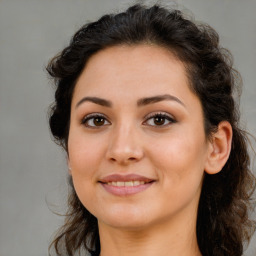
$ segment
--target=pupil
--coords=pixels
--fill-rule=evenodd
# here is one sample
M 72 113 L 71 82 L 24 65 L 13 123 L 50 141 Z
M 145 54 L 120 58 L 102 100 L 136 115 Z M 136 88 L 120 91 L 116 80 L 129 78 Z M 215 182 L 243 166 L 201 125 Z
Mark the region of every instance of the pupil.
M 104 123 L 104 119 L 100 117 L 98 117 L 94 119 L 94 124 L 97 126 L 103 125 Z
M 161 117 L 155 117 L 155 120 L 154 121 L 156 125 L 160 125 L 164 124 L 165 120 L 165 118 Z

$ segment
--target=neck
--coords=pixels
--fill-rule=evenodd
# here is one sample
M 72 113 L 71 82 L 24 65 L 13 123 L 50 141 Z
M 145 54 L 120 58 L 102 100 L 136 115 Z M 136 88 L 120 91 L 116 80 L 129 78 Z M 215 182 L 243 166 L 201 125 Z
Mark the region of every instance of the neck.
M 99 230 L 101 246 L 101 252 L 100 256 L 133 256 L 137 255 L 144 256 L 151 256 L 155 255 L 162 256 L 170 255 L 181 256 L 200 256 L 201 254 L 198 247 L 196 235 L 196 218 L 189 216 L 190 218 L 179 220 L 168 222 L 164 221 L 161 223 L 154 224 L 147 228 L 133 229 L 122 229 L 109 226 L 99 222 Z

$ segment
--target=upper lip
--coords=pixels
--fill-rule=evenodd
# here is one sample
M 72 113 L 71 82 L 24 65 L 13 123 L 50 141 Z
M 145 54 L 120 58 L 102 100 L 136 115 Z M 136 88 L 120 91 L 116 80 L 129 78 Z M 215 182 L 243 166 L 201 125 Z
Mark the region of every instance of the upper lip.
M 114 174 L 106 176 L 99 180 L 99 182 L 106 183 L 111 182 L 124 181 L 122 182 L 133 181 L 138 181 L 151 182 L 155 180 L 144 176 L 143 176 L 136 174 L 131 174 L 123 175 L 117 174 Z

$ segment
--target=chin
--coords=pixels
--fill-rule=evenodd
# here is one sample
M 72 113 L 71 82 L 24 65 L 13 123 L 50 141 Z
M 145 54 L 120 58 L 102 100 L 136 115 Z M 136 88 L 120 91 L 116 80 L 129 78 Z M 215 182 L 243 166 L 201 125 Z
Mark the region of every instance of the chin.
M 116 229 L 130 231 L 134 231 L 143 230 L 149 227 L 150 225 L 150 224 L 144 221 L 144 222 L 136 220 L 132 221 L 133 220 L 129 220 L 127 223 L 127 219 L 123 219 L 122 221 L 111 221 L 107 223 L 106 224 L 111 227 Z
M 136 230 L 146 228 L 149 224 L 150 226 L 150 220 L 149 220 L 147 215 L 145 215 L 140 211 L 139 211 L 132 209 L 112 209 L 111 212 L 105 212 L 105 216 L 99 216 L 98 218 L 99 222 L 103 222 L 106 224 L 115 228 L 117 228 L 129 230 Z

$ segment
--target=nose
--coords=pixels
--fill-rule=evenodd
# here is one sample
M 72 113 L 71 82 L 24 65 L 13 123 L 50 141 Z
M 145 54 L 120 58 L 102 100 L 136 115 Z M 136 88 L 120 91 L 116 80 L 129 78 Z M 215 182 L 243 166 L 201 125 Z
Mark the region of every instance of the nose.
M 144 155 L 143 148 L 141 144 L 141 140 L 138 138 L 140 137 L 137 130 L 130 125 L 130 126 L 122 126 L 112 131 L 112 133 L 110 137 L 109 143 L 106 155 L 108 160 L 112 162 L 115 162 L 121 165 L 127 165 L 131 163 L 136 162 L 142 159 Z

